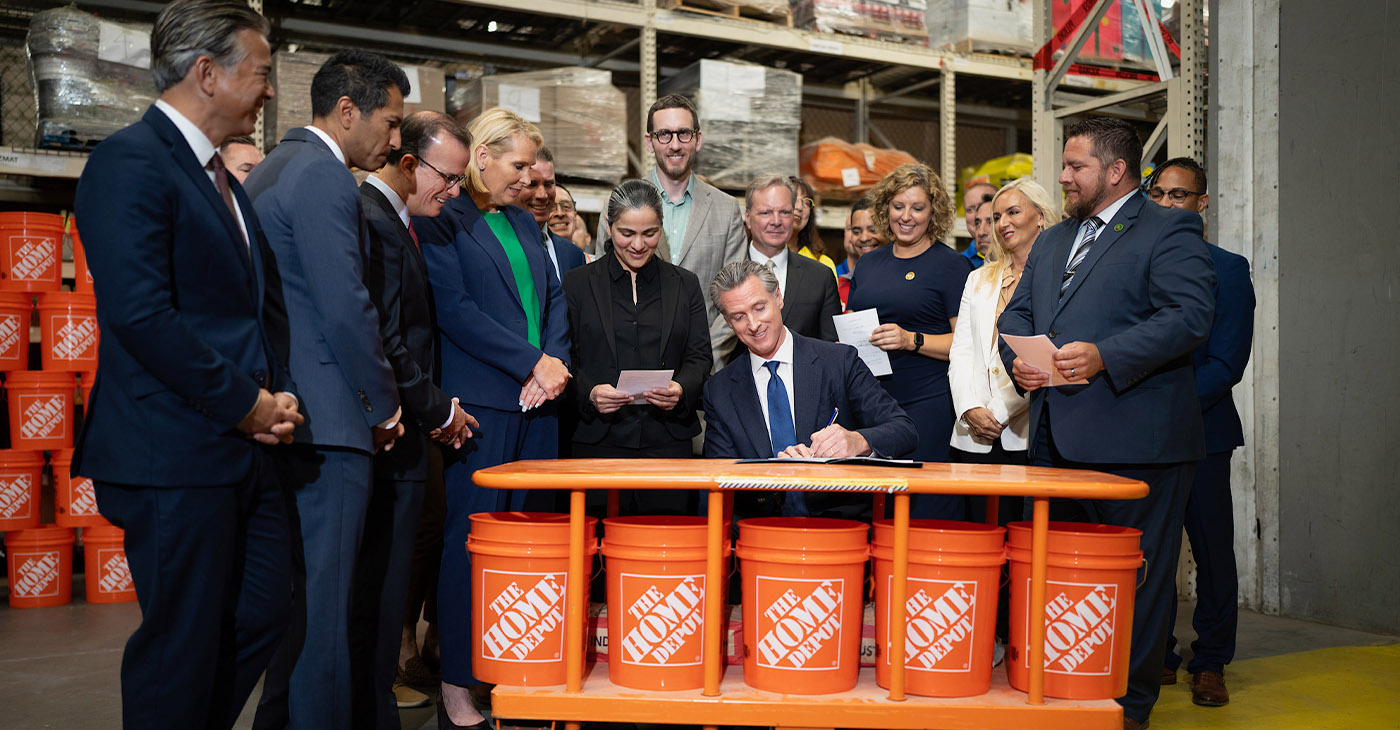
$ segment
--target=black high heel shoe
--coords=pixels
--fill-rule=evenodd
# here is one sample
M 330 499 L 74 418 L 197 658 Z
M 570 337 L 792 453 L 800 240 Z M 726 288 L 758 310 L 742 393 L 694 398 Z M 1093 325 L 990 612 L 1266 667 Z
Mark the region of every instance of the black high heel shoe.
M 472 725 L 459 725 L 453 722 L 447 712 L 444 701 L 439 692 L 436 701 L 437 725 L 440 730 L 492 730 L 492 726 L 490 722 L 484 719 L 481 721 Z

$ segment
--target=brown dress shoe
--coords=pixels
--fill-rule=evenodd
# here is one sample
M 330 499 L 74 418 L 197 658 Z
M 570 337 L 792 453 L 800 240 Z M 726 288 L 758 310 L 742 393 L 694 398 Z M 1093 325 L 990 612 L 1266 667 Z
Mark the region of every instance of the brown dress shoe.
M 1229 701 L 1229 694 L 1221 674 L 1213 671 L 1203 671 L 1192 675 L 1191 686 L 1193 703 L 1200 706 L 1217 707 L 1226 705 Z
M 1148 721 L 1139 721 L 1126 716 L 1123 719 L 1123 730 L 1146 730 L 1149 724 Z
M 1160 684 L 1164 686 L 1177 684 L 1177 671 L 1163 667 L 1160 679 Z

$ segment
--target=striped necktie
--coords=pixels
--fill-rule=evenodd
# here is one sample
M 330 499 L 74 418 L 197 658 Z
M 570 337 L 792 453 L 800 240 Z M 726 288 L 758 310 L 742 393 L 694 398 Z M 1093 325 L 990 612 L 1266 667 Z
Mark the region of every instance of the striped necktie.
M 1078 268 L 1086 258 L 1096 239 L 1099 226 L 1103 224 L 1097 216 L 1090 218 L 1085 224 L 1086 228 L 1081 245 L 1068 264 L 1062 278 L 1059 295 L 1062 298 L 1070 285 Z

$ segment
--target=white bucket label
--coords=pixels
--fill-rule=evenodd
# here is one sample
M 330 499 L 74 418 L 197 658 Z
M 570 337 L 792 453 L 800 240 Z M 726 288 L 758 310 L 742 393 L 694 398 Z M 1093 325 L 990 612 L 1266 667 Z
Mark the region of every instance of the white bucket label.
M 34 508 L 32 475 L 28 474 L 0 474 L 0 518 L 7 519 L 26 519 L 32 517 Z
M 913 671 L 960 673 L 970 671 L 977 604 L 977 584 L 972 581 L 956 581 L 914 578 L 907 579 L 911 592 L 906 601 L 905 667 Z M 890 645 L 887 638 L 884 664 L 890 664 Z M 890 625 L 887 602 L 886 626 Z M 892 575 L 887 586 L 893 586 Z
M 53 336 L 50 352 L 52 358 L 65 361 L 84 360 L 97 360 L 98 325 L 95 316 L 78 316 L 66 314 L 55 314 L 50 316 L 50 325 Z
M 20 349 L 21 330 L 21 316 L 13 314 L 0 316 L 0 360 L 23 361 L 28 354 Z M 22 325 L 28 326 L 27 317 Z
M 483 569 L 481 657 L 485 659 L 514 662 L 535 663 L 556 661 L 561 658 L 563 645 L 564 602 L 567 590 L 567 575 L 563 573 L 523 573 Z
M 15 574 L 12 578 L 11 591 L 15 596 L 25 598 L 39 598 L 59 596 L 59 580 L 60 552 L 55 550 L 40 552 L 18 552 L 13 554 L 13 563 L 16 567 Z
M 1086 676 L 1109 676 L 1114 653 L 1115 631 L 1114 621 L 1117 605 L 1118 585 L 1047 581 L 1046 593 L 1048 597 L 1045 618 L 1045 672 Z M 1026 589 L 1028 617 L 1030 588 L 1028 578 Z M 1025 666 L 1029 667 L 1029 652 L 1025 652 Z
M 119 548 L 98 549 L 99 578 L 98 583 L 98 592 L 110 594 L 126 592 L 131 590 L 133 586 L 133 581 L 124 549 Z
M 9 249 L 11 253 L 11 278 L 20 281 L 46 281 L 54 279 L 53 273 L 59 248 L 51 237 L 21 236 L 10 236 Z
M 669 666 L 691 666 L 703 663 L 703 643 L 700 629 L 703 625 L 705 575 L 643 575 L 623 573 L 620 577 L 620 592 L 625 601 L 632 600 L 620 618 L 620 651 L 622 664 Z
M 84 477 L 73 477 L 69 480 L 70 488 L 69 515 L 74 517 L 99 515 L 94 486 L 91 479 Z
M 756 579 L 755 595 L 758 607 L 756 640 L 757 666 L 780 669 L 813 671 L 828 671 L 840 668 L 841 621 L 844 592 L 844 579 L 821 580 L 817 579 L 773 578 L 758 575 Z
M 21 417 L 20 436 L 27 439 L 62 438 L 66 436 L 66 409 L 67 401 L 65 395 L 35 395 L 19 394 L 18 399 Z

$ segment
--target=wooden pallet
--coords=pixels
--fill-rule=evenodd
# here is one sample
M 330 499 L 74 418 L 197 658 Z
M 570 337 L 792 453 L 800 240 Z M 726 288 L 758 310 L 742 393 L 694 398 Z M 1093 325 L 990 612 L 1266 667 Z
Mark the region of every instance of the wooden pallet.
M 743 0 L 662 0 L 657 5 L 665 9 L 677 10 L 714 16 L 769 22 L 788 27 L 793 25 L 791 10 L 787 6 L 776 10 L 751 5 Z

